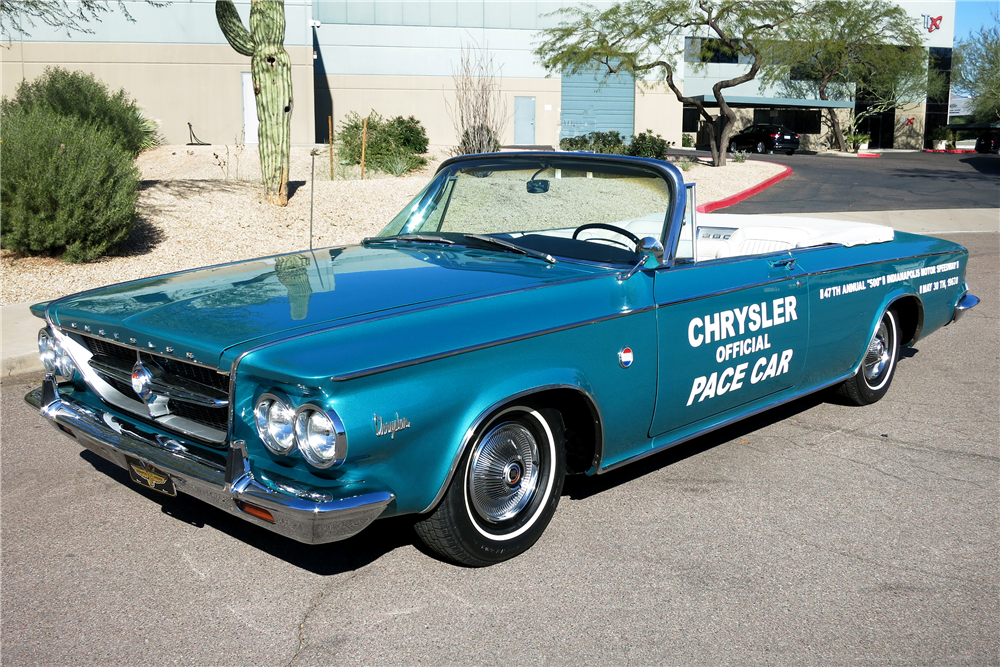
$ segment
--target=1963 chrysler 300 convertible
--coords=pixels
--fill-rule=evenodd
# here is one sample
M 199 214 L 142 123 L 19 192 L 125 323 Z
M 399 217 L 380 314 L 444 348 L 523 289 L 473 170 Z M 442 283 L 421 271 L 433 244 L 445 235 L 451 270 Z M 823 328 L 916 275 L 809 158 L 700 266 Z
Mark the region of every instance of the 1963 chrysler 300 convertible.
M 186 493 L 285 537 L 311 544 L 345 540 L 379 517 L 415 513 L 417 533 L 432 549 L 457 562 L 484 566 L 513 557 L 533 545 L 554 515 L 566 474 L 599 474 L 805 394 L 836 386 L 845 400 L 862 406 L 881 399 L 891 383 L 900 348 L 955 320 L 978 302 L 965 285 L 966 250 L 953 243 L 858 223 L 695 213 L 693 193 L 672 165 L 654 160 L 566 153 L 509 154 L 458 157 L 444 162 L 432 182 L 378 235 L 360 244 L 227 264 L 100 288 L 33 307 L 47 321 L 38 338 L 48 376 L 26 399 L 63 433 L 126 470 L 136 484 L 168 494 Z

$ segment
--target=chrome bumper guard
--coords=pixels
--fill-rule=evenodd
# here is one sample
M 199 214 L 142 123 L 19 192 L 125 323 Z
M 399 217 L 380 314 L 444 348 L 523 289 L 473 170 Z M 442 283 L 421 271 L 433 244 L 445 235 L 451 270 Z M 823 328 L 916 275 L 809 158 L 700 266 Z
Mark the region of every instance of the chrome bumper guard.
M 957 322 L 960 318 L 967 311 L 978 305 L 980 301 L 979 298 L 969 293 L 966 293 L 961 296 L 956 305 L 952 322 Z
M 45 376 L 43 386 L 25 395 L 26 402 L 35 407 L 58 429 L 74 437 L 86 448 L 123 469 L 127 469 L 125 456 L 130 455 L 169 473 L 177 490 L 286 537 L 308 544 L 320 544 L 346 539 L 358 533 L 378 517 L 395 496 L 387 491 L 371 491 L 333 500 L 315 501 L 307 497 L 318 495 L 312 491 L 291 489 L 283 492 L 276 491 L 258 482 L 251 473 L 244 443 L 239 440 L 231 444 L 225 464 L 207 459 L 190 450 L 177 440 L 147 431 L 143 426 L 131 423 L 109 413 L 94 409 L 69 397 L 61 397 L 54 375 Z M 238 503 L 246 503 L 266 510 L 274 517 L 274 524 L 239 509 Z

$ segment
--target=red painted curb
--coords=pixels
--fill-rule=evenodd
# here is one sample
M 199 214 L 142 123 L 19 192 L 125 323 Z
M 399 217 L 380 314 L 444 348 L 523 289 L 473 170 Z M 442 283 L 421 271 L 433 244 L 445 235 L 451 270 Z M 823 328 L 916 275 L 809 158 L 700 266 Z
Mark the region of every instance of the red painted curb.
M 861 152 L 857 153 L 857 157 L 862 158 L 878 158 L 882 156 L 880 154 L 864 153 L 859 153 Z
M 700 213 L 709 213 L 716 210 L 731 206 L 759 193 L 791 175 L 793 171 L 791 167 L 785 166 L 784 171 L 774 176 L 755 186 L 731 196 L 717 201 L 711 202 L 698 206 L 696 210 Z

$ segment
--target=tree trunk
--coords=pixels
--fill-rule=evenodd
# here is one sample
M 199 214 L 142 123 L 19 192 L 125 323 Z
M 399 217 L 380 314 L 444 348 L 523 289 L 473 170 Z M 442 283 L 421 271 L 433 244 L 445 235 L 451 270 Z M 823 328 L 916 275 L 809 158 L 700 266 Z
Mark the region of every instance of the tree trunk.
M 251 56 L 251 68 L 259 126 L 258 146 L 263 180 L 269 203 L 281 206 L 287 206 L 290 151 L 290 125 L 293 106 L 290 57 L 284 47 L 285 23 L 283 0 L 252 0 L 250 15 L 250 32 L 242 25 L 232 0 L 216 0 L 216 11 L 219 24 L 228 41 L 238 53 Z
M 828 108 L 829 117 L 833 128 L 836 142 L 840 151 L 845 152 L 847 151 L 846 142 L 839 120 L 836 114 L 836 110 L 833 108 Z

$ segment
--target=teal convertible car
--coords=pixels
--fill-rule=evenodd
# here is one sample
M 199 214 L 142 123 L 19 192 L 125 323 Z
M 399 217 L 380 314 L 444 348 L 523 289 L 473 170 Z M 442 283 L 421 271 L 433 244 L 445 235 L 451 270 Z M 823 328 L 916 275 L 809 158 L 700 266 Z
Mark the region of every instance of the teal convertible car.
M 965 283 L 967 251 L 956 244 L 872 225 L 782 217 L 696 214 L 693 189 L 668 162 L 563 152 L 465 156 L 445 161 L 432 181 L 379 235 L 354 245 L 231 263 L 100 288 L 33 306 L 46 325 L 38 335 L 46 381 L 26 397 L 58 430 L 127 471 L 136 484 L 168 494 L 188 494 L 283 536 L 314 545 L 349 538 L 380 517 L 414 513 L 417 534 L 441 556 L 467 565 L 490 565 L 520 554 L 538 540 L 557 508 L 566 474 L 601 474 L 807 393 L 836 386 L 845 400 L 862 406 L 881 399 L 891 384 L 900 348 L 948 324 L 978 302 Z

